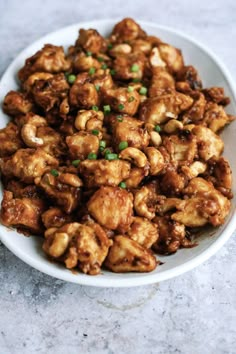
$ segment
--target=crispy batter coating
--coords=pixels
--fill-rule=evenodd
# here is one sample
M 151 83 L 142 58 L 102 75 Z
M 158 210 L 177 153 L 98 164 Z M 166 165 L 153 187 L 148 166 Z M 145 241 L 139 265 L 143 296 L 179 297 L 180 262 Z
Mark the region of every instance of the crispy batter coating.
M 7 114 L 11 116 L 16 116 L 30 112 L 33 108 L 33 103 L 27 98 L 25 94 L 19 92 L 13 91 L 9 91 L 11 92 L 8 92 L 4 99 L 3 104 L 3 111 Z
M 157 223 L 159 232 L 159 237 L 152 247 L 157 253 L 162 254 L 170 254 L 174 253 L 181 247 L 192 247 L 195 245 L 189 241 L 185 236 L 186 235 L 185 230 L 185 226 L 178 222 L 172 220 L 167 216 L 161 217 L 163 216 L 157 216 L 153 221 Z
M 40 177 L 47 171 L 58 166 L 58 160 L 44 151 L 44 150 L 40 148 L 35 149 L 31 149 L 20 149 L 15 152 L 11 157 L 4 160 L 0 161 L 0 165 L 1 173 L 8 178 L 17 177 L 22 181 L 28 183 L 33 183 L 35 178 Z
M 56 73 L 69 70 L 70 66 L 70 62 L 65 58 L 65 54 L 62 46 L 55 46 L 51 44 L 46 44 L 44 47 L 31 57 L 27 59 L 23 68 L 19 71 L 18 76 L 21 81 L 25 81 L 32 73 L 39 72 L 43 72 Z
M 103 262 L 107 255 L 109 248 L 113 244 L 99 224 L 94 223 L 89 226 L 76 223 L 70 223 L 58 228 L 48 229 L 45 235 L 46 238 L 43 247 L 44 251 L 52 258 L 61 259 L 69 269 L 77 267 L 84 273 L 92 275 L 100 274 L 100 269 Z
M 43 226 L 41 220 L 41 214 L 45 209 L 45 205 L 44 201 L 40 199 L 26 198 L 25 197 L 21 198 L 14 198 L 13 193 L 9 191 L 5 191 L 4 194 L 1 206 L 1 213 L 0 218 L 3 225 L 10 227 L 10 226 L 19 227 L 23 229 L 28 229 L 32 232 L 36 234 L 41 234 L 43 231 Z
M 124 273 L 125 272 L 149 272 L 156 268 L 157 263 L 156 259 L 150 250 L 143 247 L 135 241 L 129 238 L 122 235 L 114 236 L 113 244 L 110 249 L 107 257 L 105 261 L 105 266 L 110 270 L 114 272 Z
M 66 142 L 68 146 L 72 158 L 79 159 L 86 159 L 89 154 L 89 153 L 93 153 L 97 154 L 98 153 L 99 145 L 99 141 L 98 137 L 89 132 L 80 131 L 79 133 L 76 133 L 71 136 L 67 136 L 66 138 Z
M 118 187 L 103 186 L 94 193 L 88 202 L 87 206 L 89 212 L 97 221 L 101 225 L 107 228 L 112 230 L 116 230 L 119 232 L 125 232 L 129 227 L 132 221 L 133 217 L 133 196 L 125 190 Z
M 224 144 L 219 134 L 235 117 L 226 112 L 225 107 L 230 101 L 222 88 L 214 86 L 205 89 L 195 66 L 185 65 L 181 50 L 157 37 L 148 35 L 132 18 L 125 18 L 115 25 L 110 35 L 106 39 L 95 29 L 80 29 L 76 42 L 64 51 L 63 47 L 47 44 L 28 59 L 18 73 L 20 84 L 18 90 L 8 92 L 3 101 L 3 111 L 10 116 L 11 121 L 0 130 L 0 170 L 4 193 L 1 215 L 3 225 L 16 227 L 25 233 L 35 233 L 45 237 L 43 248 L 46 254 L 69 269 L 77 268 L 87 274 L 99 274 L 103 266 L 114 272 L 150 272 L 159 264 L 150 250 L 163 254 L 172 254 L 180 248 L 192 247 L 197 244 L 191 240 L 197 238 L 195 230 L 208 224 L 218 226 L 223 224 L 230 210 L 232 195 L 232 174 L 229 163 L 222 155 Z
M 144 127 L 144 126 L 143 122 L 137 119 L 130 117 L 124 116 L 122 120 L 116 119 L 114 124 L 113 125 L 113 134 L 115 145 L 118 146 L 120 142 L 124 141 L 127 142 L 129 147 L 133 147 L 138 149 L 142 149 L 148 146 L 150 138 L 148 133 Z
M 69 214 L 78 207 L 80 199 L 80 187 L 82 186 L 82 182 L 79 177 L 73 174 L 67 173 L 61 173 L 57 176 L 53 176 L 49 171 L 43 175 L 38 184 L 50 198 L 56 202 L 56 204 L 60 206 L 65 213 Z
M 108 161 L 104 159 L 100 160 L 85 160 L 80 163 L 79 170 L 84 179 L 84 182 L 87 188 L 99 187 L 103 185 L 110 186 L 118 186 L 118 184 L 126 179 L 130 176 L 130 171 L 131 167 L 129 162 L 121 160 L 116 160 Z
M 157 225 L 148 220 L 148 219 L 140 217 L 134 217 L 133 223 L 131 225 L 127 233 L 128 236 L 133 240 L 137 242 L 142 246 L 148 249 L 157 241 L 158 237 L 158 229 Z
M 121 88 L 104 90 L 103 100 L 105 104 L 109 104 L 112 109 L 116 112 L 120 112 L 132 116 L 137 112 L 140 101 L 140 96 L 137 91 L 133 90 L 132 92 L 127 92 L 129 91 L 125 88 L 119 87 Z
M 20 131 L 17 126 L 13 122 L 9 122 L 5 128 L 1 129 L 0 130 L 0 157 L 4 157 L 9 156 L 15 153 L 18 149 L 22 148 L 24 144 L 20 138 Z

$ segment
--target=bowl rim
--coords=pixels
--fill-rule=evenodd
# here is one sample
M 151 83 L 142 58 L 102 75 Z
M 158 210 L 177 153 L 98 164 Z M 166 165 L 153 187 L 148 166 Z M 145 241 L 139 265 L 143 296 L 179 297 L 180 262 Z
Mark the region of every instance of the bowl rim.
M 200 254 L 185 262 L 172 268 L 159 273 L 152 274 L 152 272 L 148 273 L 144 273 L 138 277 L 132 277 L 132 272 L 130 278 L 115 278 L 109 277 L 109 280 L 103 278 L 102 274 L 94 277 L 78 273 L 76 276 L 71 277 L 72 273 L 62 273 L 58 274 L 58 269 L 50 266 L 50 262 L 45 264 L 29 255 L 24 253 L 21 249 L 16 249 L 6 236 L 0 231 L 0 240 L 8 249 L 20 259 L 32 267 L 42 272 L 55 278 L 81 285 L 100 287 L 131 287 L 151 284 L 173 278 L 191 270 L 207 260 L 217 252 L 227 241 L 233 233 L 236 228 L 236 211 L 234 207 L 227 223 L 223 227 L 219 236 L 211 245 Z M 214 54 L 212 50 L 191 36 L 187 35 L 181 31 L 168 26 L 160 25 L 150 21 L 145 21 L 134 19 L 141 25 L 148 26 L 165 31 L 183 38 L 192 43 L 200 50 L 210 57 L 213 62 L 219 67 L 223 75 L 231 90 L 233 98 L 236 102 L 236 87 L 227 68 L 218 57 Z M 37 46 L 41 42 L 45 40 L 46 44 L 47 37 L 57 35 L 66 30 L 71 30 L 85 26 L 113 25 L 122 18 L 113 18 L 111 19 L 85 21 L 69 25 L 48 33 L 35 41 L 22 50 L 15 58 L 6 69 L 1 77 L 0 84 L 9 71 L 11 71 L 21 56 L 22 56 L 33 47 Z

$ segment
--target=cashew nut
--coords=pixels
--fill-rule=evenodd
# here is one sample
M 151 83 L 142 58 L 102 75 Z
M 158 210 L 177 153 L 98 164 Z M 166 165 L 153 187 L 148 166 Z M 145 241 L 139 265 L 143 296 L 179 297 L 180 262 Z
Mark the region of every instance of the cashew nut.
M 37 135 L 37 129 L 38 127 L 47 125 L 47 121 L 43 118 L 37 115 L 33 115 L 35 116 L 31 117 L 28 123 L 24 124 L 22 128 L 21 129 L 21 136 L 25 144 L 29 147 L 36 147 L 40 146 L 44 144 L 44 142 L 42 138 L 37 138 L 36 133 Z
M 183 123 L 175 119 L 172 119 L 170 120 L 166 123 L 164 127 L 164 131 L 169 134 L 175 133 L 179 130 L 183 129 Z
M 166 67 L 166 63 L 161 59 L 160 53 L 157 47 L 154 47 L 151 52 L 150 57 L 150 63 L 152 67 Z
M 28 77 L 28 78 L 24 83 L 23 85 L 24 91 L 25 89 L 28 93 L 30 91 L 35 82 L 35 81 L 42 80 L 47 80 L 53 77 L 53 74 L 44 72 L 36 72 Z
M 199 161 L 195 161 L 189 166 L 182 166 L 182 168 L 181 168 L 184 174 L 190 179 L 191 179 L 198 176 L 200 174 L 205 172 L 207 168 L 207 164 L 203 162 Z
M 101 122 L 101 123 L 99 123 L 102 127 L 102 122 L 104 118 L 104 117 L 103 113 L 100 111 L 97 112 L 92 110 L 80 110 L 77 115 L 75 121 L 75 125 L 76 129 L 81 130 L 87 130 L 87 124 L 92 118 L 94 123 L 94 119 Z
M 156 175 L 164 168 L 165 164 L 164 158 L 160 151 L 158 150 L 154 147 L 147 147 L 145 150 L 145 154 L 147 155 L 149 163 L 150 163 L 150 175 Z
M 159 133 L 155 131 L 152 131 L 148 134 L 150 134 L 150 139 L 153 145 L 153 146 L 157 147 L 161 145 L 162 141 L 162 139 Z
M 148 163 L 147 158 L 143 152 L 136 148 L 130 147 L 129 147 L 125 149 L 120 152 L 119 156 L 122 160 L 123 159 L 133 162 L 137 167 L 145 167 Z
M 69 243 L 69 237 L 67 233 L 63 232 L 58 232 L 57 234 L 56 232 L 53 238 L 53 241 L 51 245 L 48 250 L 48 252 L 51 256 L 56 258 L 61 256 L 65 251 Z

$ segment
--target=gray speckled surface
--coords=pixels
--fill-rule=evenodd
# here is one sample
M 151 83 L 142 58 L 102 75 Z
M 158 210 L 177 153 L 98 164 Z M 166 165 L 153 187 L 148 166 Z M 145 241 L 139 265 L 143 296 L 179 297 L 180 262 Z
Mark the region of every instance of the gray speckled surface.
M 207 354 L 236 354 L 236 256 L 235 237 L 231 237 L 230 241 L 210 260 L 193 271 L 173 280 L 150 286 L 127 289 L 105 289 L 85 287 L 67 283 L 49 277 L 29 267 L 18 259 L 0 243 L 0 354 L 43 354 L 114 353 Z M 182 30 L 210 46 L 224 61 L 233 75 L 236 76 L 235 45 L 236 29 L 235 22 L 236 4 L 235 0 L 215 1 L 194 0 L 172 1 L 157 0 L 136 1 L 106 0 L 101 1 L 41 0 L 0 0 L 0 45 L 1 51 L 0 74 L 2 74 L 13 58 L 26 46 L 44 34 L 69 24 L 86 20 L 125 16 L 130 16 L 171 26 Z

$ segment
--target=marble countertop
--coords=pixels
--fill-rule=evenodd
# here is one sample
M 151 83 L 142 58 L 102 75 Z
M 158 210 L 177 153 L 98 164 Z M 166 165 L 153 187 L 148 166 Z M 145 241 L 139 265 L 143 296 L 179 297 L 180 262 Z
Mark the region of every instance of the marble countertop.
M 63 282 L 45 275 L 31 268 L 18 259 L 0 243 L 0 354 L 7 354 L 76 354 L 80 353 L 113 354 L 149 354 L 153 353 L 164 354 L 236 354 L 236 248 L 234 234 L 229 241 L 216 255 L 196 269 L 173 280 L 149 286 L 125 289 L 112 289 L 92 288 Z M 19 51 L 41 36 L 66 25 L 86 20 L 129 16 L 175 27 L 193 36 L 211 48 L 226 64 L 233 76 L 236 76 L 235 44 L 236 30 L 235 22 L 236 2 L 232 0 L 216 0 L 212 1 L 196 0 L 148 0 L 144 1 L 98 0 L 59 0 L 55 1 L 43 0 L 0 0 L 0 48 L 1 53 L 0 76 Z

